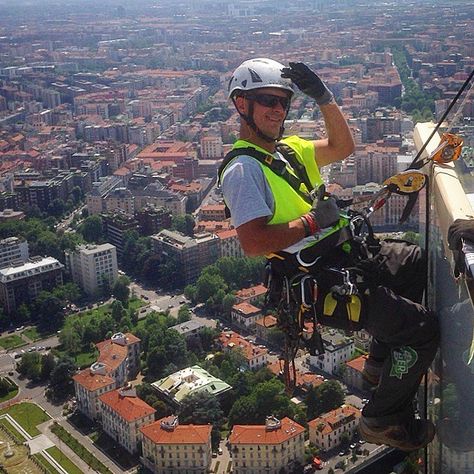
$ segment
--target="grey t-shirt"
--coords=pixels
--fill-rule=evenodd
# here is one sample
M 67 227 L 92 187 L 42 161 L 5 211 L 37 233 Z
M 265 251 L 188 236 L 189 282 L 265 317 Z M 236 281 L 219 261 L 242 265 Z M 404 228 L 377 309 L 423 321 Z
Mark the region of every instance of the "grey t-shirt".
M 226 203 L 230 210 L 232 223 L 236 228 L 248 222 L 257 218 L 266 217 L 270 219 L 273 214 L 274 208 L 274 201 L 272 193 L 263 171 L 258 161 L 247 155 L 242 155 L 237 157 L 226 167 L 221 180 L 222 186 L 222 190 Z M 310 236 L 300 241 L 285 249 L 286 252 L 295 253 L 309 244 L 317 240 L 317 236 Z M 273 156 L 284 161 L 287 161 L 277 151 Z
M 231 211 L 231 217 L 232 223 L 236 228 L 254 219 L 264 217 L 270 218 L 273 214 L 274 206 L 274 201 L 273 196 L 260 164 L 253 158 L 247 155 L 243 155 L 235 158 L 225 169 L 222 180 L 222 189 L 227 205 Z

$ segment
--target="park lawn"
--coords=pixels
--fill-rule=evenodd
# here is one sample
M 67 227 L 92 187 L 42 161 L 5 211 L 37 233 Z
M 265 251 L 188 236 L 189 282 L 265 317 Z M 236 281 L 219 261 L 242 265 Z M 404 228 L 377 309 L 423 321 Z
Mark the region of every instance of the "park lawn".
M 34 342 L 38 340 L 46 338 L 53 335 L 55 333 L 53 332 L 41 332 L 35 327 L 30 327 L 23 331 L 22 332 L 21 334 L 26 336 L 26 337 Z
M 135 310 L 139 310 L 139 309 L 147 304 L 145 301 L 139 298 L 131 298 L 129 301 L 129 308 Z
M 16 443 L 21 444 L 25 441 L 25 437 L 15 428 L 7 418 L 3 417 L 1 418 L 0 419 L 0 425 L 2 425 L 5 430 Z
M 7 394 L 2 397 L 0 397 L 0 403 L 7 401 L 15 397 L 18 393 L 18 386 L 17 388 L 7 393 Z
M 65 469 L 68 474 L 83 474 L 83 471 L 78 468 L 66 455 L 55 446 L 52 447 L 45 450 Z
M 45 469 L 44 473 L 45 472 L 53 474 L 59 474 L 59 472 L 42 454 L 38 453 L 32 455 L 32 457 Z
M 7 350 L 10 349 L 21 346 L 26 344 L 26 342 L 19 336 L 15 334 L 13 335 L 8 336 L 1 338 L 0 339 L 0 346 Z
M 82 369 L 83 368 L 88 367 L 97 361 L 98 355 L 98 351 L 95 350 L 90 352 L 81 353 L 75 356 L 75 360 L 77 364 L 78 367 Z
M 39 406 L 33 403 L 22 402 L 13 405 L 0 411 L 0 414 L 8 413 L 15 421 L 21 425 L 23 429 L 29 433 L 33 437 L 39 435 L 40 433 L 36 426 L 51 419 Z
M 85 462 L 94 470 L 102 474 L 111 474 L 111 471 L 103 464 L 75 438 L 60 425 L 55 421 L 53 425 L 50 430 L 57 436 L 65 443 Z

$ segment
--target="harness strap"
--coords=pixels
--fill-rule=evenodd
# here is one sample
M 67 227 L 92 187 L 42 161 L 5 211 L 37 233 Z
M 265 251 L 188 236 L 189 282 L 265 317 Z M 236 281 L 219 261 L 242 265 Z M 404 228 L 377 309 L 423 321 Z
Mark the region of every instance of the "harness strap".
M 277 145 L 277 150 L 283 155 L 295 174 L 290 173 L 284 161 L 276 159 L 269 153 L 264 153 L 252 147 L 238 148 L 230 151 L 225 157 L 218 170 L 218 181 L 221 182 L 221 178 L 225 168 L 237 156 L 247 155 L 252 157 L 262 164 L 266 166 L 277 175 L 281 177 L 308 203 L 312 205 L 312 200 L 309 194 L 313 187 L 310 181 L 305 168 L 297 159 L 295 151 L 289 146 L 280 142 Z M 225 210 L 226 217 L 230 217 L 230 211 L 226 205 Z M 307 192 L 301 190 L 301 183 L 306 186 Z

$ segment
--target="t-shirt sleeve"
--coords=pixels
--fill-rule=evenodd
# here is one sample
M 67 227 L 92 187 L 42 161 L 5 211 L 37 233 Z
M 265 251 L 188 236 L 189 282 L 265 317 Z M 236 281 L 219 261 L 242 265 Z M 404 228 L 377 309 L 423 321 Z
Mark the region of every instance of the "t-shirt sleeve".
M 273 214 L 274 202 L 272 194 L 265 176 L 258 162 L 253 158 L 246 156 L 239 156 L 230 163 L 225 170 L 222 181 L 222 190 L 225 201 L 230 210 L 232 223 L 236 228 L 254 219 L 264 217 L 271 217 Z

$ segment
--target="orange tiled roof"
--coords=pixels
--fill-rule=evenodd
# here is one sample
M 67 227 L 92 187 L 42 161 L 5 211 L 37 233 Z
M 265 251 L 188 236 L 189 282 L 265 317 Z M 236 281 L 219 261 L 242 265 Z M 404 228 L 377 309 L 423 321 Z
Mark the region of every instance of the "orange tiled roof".
M 276 326 L 277 322 L 277 318 L 274 316 L 269 314 L 261 318 L 256 321 L 256 325 L 261 326 L 267 328 L 271 328 Z
M 243 356 L 248 360 L 251 360 L 255 358 L 268 353 L 268 350 L 265 348 L 261 348 L 246 340 L 239 334 L 235 332 L 231 331 L 223 332 L 219 335 L 219 340 L 223 348 L 227 348 L 231 349 L 238 348 L 242 351 Z
M 113 371 L 122 363 L 125 361 L 128 352 L 127 345 L 140 342 L 140 339 L 131 333 L 125 333 L 127 344 L 123 346 L 109 339 L 95 344 L 99 351 L 99 356 L 97 361 L 103 363 L 107 366 L 107 370 Z
M 149 415 L 153 414 L 157 411 L 145 402 L 136 396 L 123 396 L 121 393 L 121 389 L 118 389 L 102 394 L 99 398 L 102 402 L 108 406 L 127 422 L 131 422 Z
M 297 436 L 304 432 L 304 428 L 294 421 L 287 417 L 286 417 L 281 420 L 281 427 L 274 430 L 266 430 L 265 425 L 234 425 L 231 433 L 229 437 L 229 441 L 231 445 L 246 444 L 271 445 L 277 445 Z
M 230 238 L 235 238 L 237 237 L 237 233 L 236 229 L 232 228 L 233 229 L 218 231 L 219 232 L 215 232 L 219 239 L 224 240 Z
M 127 347 L 112 343 L 109 339 L 98 343 L 96 345 L 98 348 L 100 353 L 97 361 L 101 362 L 107 366 L 107 370 L 113 371 L 123 363 L 127 357 Z
M 87 390 L 92 392 L 110 385 L 115 383 L 114 379 L 106 375 L 101 375 L 96 373 L 92 373 L 90 369 L 88 368 L 76 374 L 72 377 L 74 381 L 78 383 Z
M 177 425 L 171 432 L 161 427 L 161 420 L 158 421 L 140 428 L 142 434 L 156 444 L 170 444 L 174 445 L 181 444 L 209 444 L 212 427 L 211 425 L 195 425 L 191 424 L 187 425 Z
M 360 410 L 350 405 L 343 405 L 340 407 L 322 415 L 322 416 L 308 422 L 308 426 L 316 428 L 320 432 L 326 435 L 339 428 L 341 424 L 345 424 L 352 420 L 361 416 Z
M 260 309 L 251 304 L 244 301 L 244 302 L 237 304 L 233 305 L 232 310 L 237 311 L 242 314 L 247 315 L 249 315 L 257 313 L 261 311 Z
M 261 284 L 248 288 L 242 289 L 236 292 L 236 297 L 243 299 L 246 299 L 263 295 L 266 293 L 267 289 L 263 284 Z
M 354 369 L 359 372 L 362 372 L 365 361 L 367 359 L 367 355 L 363 355 L 359 357 L 346 362 L 346 365 Z

